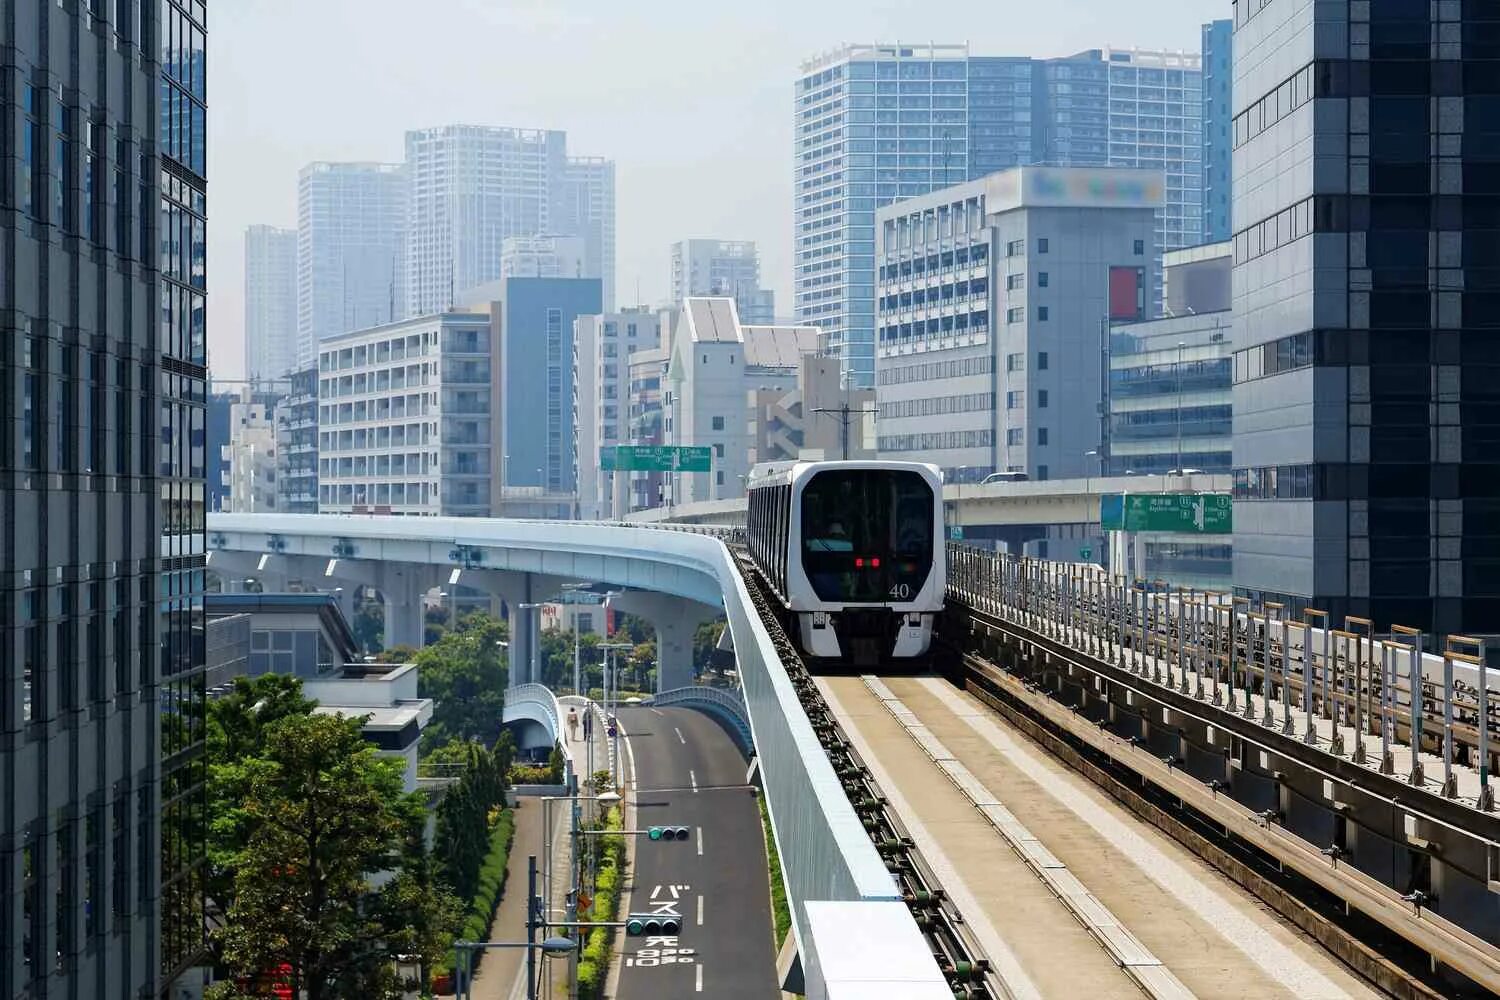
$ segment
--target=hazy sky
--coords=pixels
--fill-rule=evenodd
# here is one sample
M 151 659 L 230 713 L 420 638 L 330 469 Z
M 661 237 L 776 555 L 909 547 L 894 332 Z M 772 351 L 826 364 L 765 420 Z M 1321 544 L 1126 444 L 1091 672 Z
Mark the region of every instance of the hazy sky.
M 801 60 L 846 42 L 968 42 L 974 54 L 1057 56 L 1104 45 L 1199 50 L 1201 22 L 1231 16 L 1230 0 L 739 0 L 236 0 L 212 6 L 209 37 L 209 326 L 212 373 L 237 378 L 243 372 L 243 231 L 251 223 L 296 226 L 296 171 L 310 160 L 401 160 L 405 129 L 457 122 L 567 130 L 570 154 L 608 156 L 617 162 L 617 300 L 655 304 L 667 293 L 670 243 L 686 237 L 754 239 L 761 248 L 764 281 L 776 290 L 778 314 L 791 312 L 792 87 Z

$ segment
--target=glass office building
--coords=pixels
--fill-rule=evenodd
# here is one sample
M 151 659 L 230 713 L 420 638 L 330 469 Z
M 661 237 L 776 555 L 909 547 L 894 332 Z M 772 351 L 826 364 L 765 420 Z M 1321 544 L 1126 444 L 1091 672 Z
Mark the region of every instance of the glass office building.
M 202 0 L 166 0 L 160 6 L 159 154 L 160 180 L 158 321 L 160 378 L 158 489 L 161 579 L 156 593 L 160 673 L 157 696 L 160 709 L 160 984 L 164 989 L 203 954 L 205 933 L 206 705 L 204 583 L 205 560 L 206 232 L 206 3 Z
M 1167 250 L 1204 242 L 1204 185 L 1203 76 L 1199 53 L 1101 48 L 1058 59 L 971 56 L 965 45 L 847 45 L 805 62 L 796 84 L 794 170 L 794 289 L 797 320 L 821 327 L 824 349 L 841 357 L 847 381 L 867 387 L 875 383 L 874 214 L 880 207 L 1010 167 L 1035 164 L 1160 169 L 1165 177 L 1165 203 L 1158 217 L 1156 245 Z
M 1203 241 L 1207 243 L 1225 242 L 1231 238 L 1232 172 L 1231 128 L 1233 113 L 1232 91 L 1233 77 L 1232 49 L 1233 45 L 1232 21 L 1226 19 L 1205 23 L 1201 28 L 1203 158 L 1202 205 Z
M 203 631 L 205 177 L 205 3 L 20 5 L 5 20 L 8 169 L 2 179 L 5 337 L 0 339 L 6 433 L 0 440 L 3 576 L 0 589 L 0 996 L 135 997 L 157 995 L 201 953 L 203 934 Z
M 1312 604 L 1340 623 L 1346 614 L 1441 632 L 1493 633 L 1500 618 L 1500 277 L 1495 249 L 1500 243 L 1500 111 L 1493 58 L 1500 8 L 1478 4 L 1325 3 L 1312 6 L 1242 1 L 1235 6 L 1234 325 L 1235 587 L 1243 595 L 1286 603 L 1293 616 Z

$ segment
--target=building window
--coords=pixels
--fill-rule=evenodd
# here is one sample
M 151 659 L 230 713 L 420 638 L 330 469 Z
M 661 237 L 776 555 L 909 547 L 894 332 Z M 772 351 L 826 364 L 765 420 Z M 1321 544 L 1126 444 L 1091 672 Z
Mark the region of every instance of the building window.
M 1007 310 L 1006 317 L 1007 323 L 1018 323 L 1024 321 L 1025 316 L 1024 307 L 1012 307 Z
M 1006 257 L 1012 257 L 1020 256 L 1024 254 L 1024 240 L 1015 240 L 1007 243 Z
M 713 446 L 715 457 L 722 459 L 725 455 L 724 445 L 721 443 L 715 443 Z
M 1025 288 L 1025 275 L 1023 271 L 1022 273 L 1007 274 L 1006 286 L 1007 290 L 1015 290 Z
M 1020 409 L 1024 409 L 1025 405 L 1025 391 L 1009 391 L 1006 395 L 1006 408 L 1009 410 Z
M 1047 408 L 1048 404 L 1048 390 L 1040 389 L 1037 392 L 1037 404 L 1038 408 Z
M 1049 316 L 1049 310 L 1047 306 L 1039 306 L 1037 310 L 1037 317 L 1038 321 L 1044 322 L 1048 320 Z
M 1024 371 L 1025 367 L 1024 360 L 1024 354 L 1018 353 L 1007 354 L 1006 361 L 1006 371 L 1013 372 Z
M 1144 253 L 1144 241 L 1138 239 L 1133 242 L 1133 254 L 1137 256 L 1142 256 Z
M 1048 480 L 1048 467 L 1045 465 L 1039 465 L 1037 468 L 1037 473 L 1035 478 L 1038 480 Z
M 720 486 L 724 485 L 724 472 L 720 470 L 716 472 L 716 484 Z
M 1049 366 L 1049 359 L 1048 352 L 1043 351 L 1038 353 L 1037 360 L 1037 370 L 1047 370 Z
M 1037 273 L 1037 281 L 1038 287 L 1044 288 L 1049 286 L 1049 277 L 1048 272 L 1042 271 Z
M 711 419 L 711 429 L 715 431 L 723 431 L 725 428 L 725 418 L 722 416 L 713 416 Z
M 1009 428 L 1006 433 L 1006 444 L 1012 446 L 1018 446 L 1024 444 L 1024 428 L 1017 427 L 1015 428 Z
M 1039 427 L 1037 430 L 1037 445 L 1042 446 L 1046 446 L 1048 443 L 1048 429 L 1045 427 Z
M 1037 252 L 1040 254 L 1045 254 L 1049 252 L 1049 242 L 1047 238 L 1038 238 L 1037 243 Z

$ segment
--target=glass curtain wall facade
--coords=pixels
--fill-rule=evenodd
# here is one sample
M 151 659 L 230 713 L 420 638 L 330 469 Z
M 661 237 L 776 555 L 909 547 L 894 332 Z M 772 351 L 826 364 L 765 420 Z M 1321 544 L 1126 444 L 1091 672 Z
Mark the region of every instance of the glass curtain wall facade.
M 157 995 L 202 950 L 202 610 L 204 324 L 205 4 L 147 3 L 11 5 L 4 21 L 7 164 L 0 186 L 5 281 L 0 282 L 7 336 L 0 338 L 0 404 L 7 417 L 0 445 L 4 526 L 0 533 L 0 864 L 0 996 L 136 997 Z
M 1235 386 L 1235 587 L 1242 595 L 1285 602 L 1293 615 L 1311 604 L 1332 614 L 1370 617 L 1379 632 L 1394 622 L 1441 632 L 1494 633 L 1500 612 L 1500 298 L 1500 75 L 1496 71 L 1500 8 L 1478 4 L 1339 3 L 1308 5 L 1240 3 L 1235 7 Z
M 1232 142 L 1233 22 L 1226 19 L 1203 24 L 1201 31 L 1203 169 L 1202 192 L 1203 241 L 1207 243 L 1225 242 L 1231 238 L 1232 170 Z
M 160 131 L 159 333 L 160 339 L 159 493 L 160 579 L 156 597 L 160 671 L 160 874 L 161 886 L 160 985 L 165 988 L 203 954 L 205 928 L 206 718 L 204 575 L 205 570 L 206 232 L 206 3 L 202 0 L 161 0 L 159 109 Z

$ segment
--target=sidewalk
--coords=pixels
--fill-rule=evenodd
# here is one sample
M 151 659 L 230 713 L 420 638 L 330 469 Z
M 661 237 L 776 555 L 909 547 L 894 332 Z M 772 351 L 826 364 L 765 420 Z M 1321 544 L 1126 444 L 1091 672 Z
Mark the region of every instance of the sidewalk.
M 563 696 L 558 698 L 562 716 L 560 739 L 572 760 L 579 786 L 580 825 L 587 825 L 597 814 L 597 803 L 585 801 L 596 793 L 588 784 L 594 771 L 609 769 L 608 746 L 603 714 L 594 703 L 580 696 Z M 548 896 L 550 911 L 558 921 L 565 918 L 567 894 L 575 877 L 572 865 L 570 838 L 570 819 L 567 803 L 552 805 L 554 832 L 550 851 L 544 854 L 542 863 L 552 865 Z M 571 963 L 549 961 L 545 981 L 549 985 L 546 994 L 556 1000 L 565 1000 L 569 995 L 568 985 Z M 585 740 L 583 720 L 585 713 L 592 713 L 592 739 Z M 569 708 L 574 709 L 580 721 L 575 732 L 566 723 Z M 558 932 L 576 937 L 577 929 L 565 928 Z
M 505 890 L 490 928 L 490 941 L 524 941 L 526 937 L 526 856 L 532 854 L 540 855 L 542 851 L 542 805 L 534 799 L 521 798 L 515 802 L 516 832 L 510 846 L 510 856 L 506 863 Z M 474 978 L 474 1000 L 508 1000 L 518 981 L 526 974 L 526 952 L 519 948 L 495 948 L 487 953 Z

